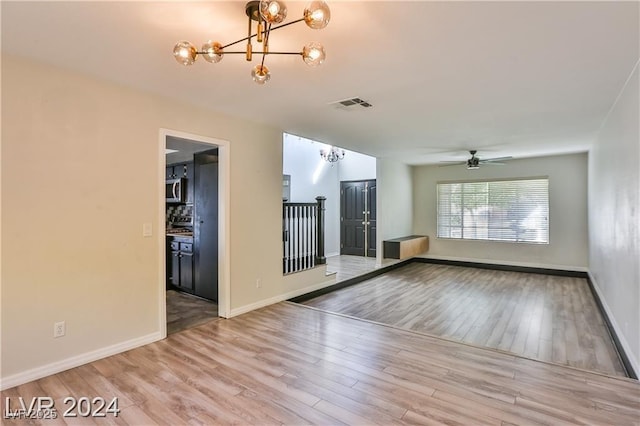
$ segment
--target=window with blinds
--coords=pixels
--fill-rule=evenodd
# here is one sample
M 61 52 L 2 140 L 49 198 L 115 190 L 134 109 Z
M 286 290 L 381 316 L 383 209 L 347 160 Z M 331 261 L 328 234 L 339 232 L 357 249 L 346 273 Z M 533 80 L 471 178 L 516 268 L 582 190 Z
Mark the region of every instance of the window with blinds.
M 540 243 L 549 243 L 549 225 L 548 178 L 531 179 L 496 181 L 448 182 L 437 184 L 437 234 L 438 238 Z

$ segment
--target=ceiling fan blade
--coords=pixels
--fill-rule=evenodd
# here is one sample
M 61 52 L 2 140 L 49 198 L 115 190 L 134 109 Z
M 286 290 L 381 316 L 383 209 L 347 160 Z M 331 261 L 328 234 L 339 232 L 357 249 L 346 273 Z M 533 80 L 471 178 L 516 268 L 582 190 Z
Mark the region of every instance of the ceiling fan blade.
M 442 161 L 439 163 L 447 163 L 445 164 L 439 164 L 438 167 L 443 167 L 454 166 L 463 165 L 467 163 L 458 161 L 455 162 L 451 161 Z
M 503 157 L 498 157 L 486 159 L 480 159 L 479 161 L 482 163 L 489 163 L 497 161 L 501 161 L 508 160 L 514 158 L 511 156 L 507 156 Z
M 481 160 L 480 164 L 485 165 L 506 165 L 506 163 L 496 162 L 491 161 L 487 162 L 482 162 Z

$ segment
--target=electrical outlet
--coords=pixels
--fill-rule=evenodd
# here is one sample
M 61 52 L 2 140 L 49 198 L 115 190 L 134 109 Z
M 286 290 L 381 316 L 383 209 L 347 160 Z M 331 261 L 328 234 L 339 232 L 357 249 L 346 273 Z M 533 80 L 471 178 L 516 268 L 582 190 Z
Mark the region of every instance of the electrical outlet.
M 54 323 L 54 338 L 62 337 L 65 336 L 66 330 L 66 326 L 65 321 L 62 321 Z
M 261 288 L 261 279 L 257 278 L 259 279 L 256 279 L 256 288 Z

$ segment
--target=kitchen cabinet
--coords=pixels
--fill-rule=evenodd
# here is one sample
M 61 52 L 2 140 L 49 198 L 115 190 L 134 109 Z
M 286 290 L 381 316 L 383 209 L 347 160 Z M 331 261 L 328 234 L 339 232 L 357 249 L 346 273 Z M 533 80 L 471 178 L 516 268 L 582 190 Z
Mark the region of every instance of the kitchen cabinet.
M 179 163 L 171 165 L 166 165 L 166 179 L 169 180 L 169 179 L 186 178 L 187 180 L 187 189 L 185 201 L 188 204 L 192 204 L 194 201 L 194 162 L 187 162 L 185 163 Z
M 192 293 L 194 292 L 194 268 L 193 241 L 192 237 L 174 236 L 172 237 L 167 237 L 168 250 L 167 275 L 169 283 L 179 289 L 185 291 Z
M 183 163 L 178 163 L 166 166 L 166 179 L 185 178 L 193 178 L 193 169 L 194 165 L 193 162 L 187 162 Z

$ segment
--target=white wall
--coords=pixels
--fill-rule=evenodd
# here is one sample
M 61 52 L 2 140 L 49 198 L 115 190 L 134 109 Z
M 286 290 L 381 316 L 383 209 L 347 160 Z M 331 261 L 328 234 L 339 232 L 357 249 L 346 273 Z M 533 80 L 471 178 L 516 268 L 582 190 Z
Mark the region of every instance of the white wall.
M 430 239 L 430 247 L 426 257 L 437 257 L 451 259 L 577 270 L 586 270 L 588 262 L 587 213 L 587 154 L 581 154 L 514 160 L 508 162 L 503 166 L 483 166 L 478 170 L 467 170 L 463 165 L 459 166 L 439 167 L 435 165 L 414 167 L 414 233 L 428 235 Z M 437 181 L 532 177 L 549 176 L 549 205 L 550 211 L 549 228 L 550 244 L 534 244 L 437 239 L 436 194 L 436 185 Z
M 159 338 L 159 301 L 164 290 L 160 238 L 142 238 L 142 223 L 162 224 L 159 176 L 163 154 L 160 150 L 159 129 L 165 128 L 229 141 L 230 175 L 230 275 L 232 312 L 272 301 L 315 283 L 284 281 L 282 273 L 281 209 L 282 133 L 280 129 L 240 120 L 75 73 L 2 54 L 2 178 L 1 365 L 2 385 L 52 372 L 62 366 Z M 66 320 L 67 335 L 57 339 L 52 338 L 53 322 Z M 262 279 L 262 288 L 256 288 L 256 278 Z
M 388 159 L 377 159 L 377 222 L 378 226 L 377 241 L 377 263 L 380 264 L 383 257 L 383 240 L 412 235 L 413 212 L 412 208 L 413 202 L 413 189 L 412 170 L 411 166 Z
M 589 154 L 589 235 L 590 239 L 589 267 L 592 278 L 600 293 L 605 305 L 638 375 L 640 375 L 640 175 L 638 167 L 640 163 L 639 98 L 640 89 L 638 64 L 602 128 L 597 140 Z
M 338 162 L 339 181 L 376 180 L 376 159 L 377 158 L 355 152 L 345 150 L 345 155 L 344 159 Z

